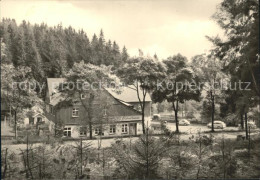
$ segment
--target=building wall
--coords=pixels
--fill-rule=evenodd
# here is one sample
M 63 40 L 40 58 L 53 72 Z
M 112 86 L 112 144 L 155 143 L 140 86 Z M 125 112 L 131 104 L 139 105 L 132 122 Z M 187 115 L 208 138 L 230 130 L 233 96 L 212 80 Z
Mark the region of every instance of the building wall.
M 53 122 L 49 120 L 44 116 L 39 115 L 34 117 L 33 118 L 34 126 L 37 122 L 37 118 L 40 117 L 42 118 L 42 122 L 43 120 L 47 126 L 48 124 L 48 128 L 50 132 L 54 132 L 54 122 Z M 24 125 L 23 123 L 24 127 L 25 127 L 29 125 L 30 123 L 30 121 L 28 117 L 24 118 Z
M 130 135 L 130 131 L 129 128 L 131 123 L 136 123 L 136 134 L 142 134 L 142 124 L 139 120 L 138 122 L 134 121 L 132 122 L 119 122 L 112 124 L 111 125 L 115 125 L 116 127 L 116 132 L 113 134 L 110 133 L 110 129 L 110 124 L 103 125 L 102 128 L 104 135 L 101 136 L 103 137 L 110 137 L 121 136 L 125 136 Z M 71 128 L 71 137 L 74 138 L 85 137 L 89 137 L 90 135 L 90 134 L 87 129 L 87 135 L 85 136 L 81 136 L 80 133 L 80 125 L 65 125 L 64 128 Z M 122 133 L 122 124 L 127 124 L 127 133 Z M 93 126 L 92 133 L 93 137 L 98 137 L 100 136 L 95 134 L 95 129 L 96 127 L 100 128 L 100 126 Z
M 99 100 L 100 97 L 96 97 L 99 99 L 93 101 L 93 117 L 92 122 L 96 121 L 100 121 L 101 117 L 102 119 L 102 114 L 104 114 L 104 108 L 101 106 L 106 103 L 107 103 L 106 111 L 107 117 L 124 116 L 140 116 L 141 118 L 141 113 L 129 107 L 114 99 L 111 95 L 104 91 L 100 96 L 106 96 L 105 100 Z M 88 119 L 88 113 L 86 109 L 82 104 L 80 100 L 72 106 L 69 106 L 65 107 L 55 110 L 56 117 L 56 121 L 60 122 L 65 125 L 67 124 L 71 124 L 78 125 L 78 124 L 87 125 L 89 120 Z M 73 108 L 78 108 L 79 116 L 77 117 L 73 117 L 72 114 Z M 84 101 L 88 102 L 88 98 L 83 100 Z M 149 107 L 147 107 L 147 112 L 149 111 Z
M 120 122 L 122 120 L 118 120 L 106 121 L 107 125 L 104 125 L 103 128 L 104 136 L 108 137 L 129 135 L 129 127 L 131 123 L 136 123 L 136 134 L 142 134 L 141 113 L 115 99 L 114 97 L 105 91 L 103 91 L 94 99 L 93 106 L 93 117 L 92 121 L 94 125 L 96 123 L 101 121 L 101 116 L 104 112 L 103 113 L 104 107 L 99 107 L 106 103 L 108 104 L 107 111 L 107 116 L 112 118 L 117 117 L 128 117 L 128 120 L 125 119 Z M 82 101 L 88 104 L 88 95 L 87 98 L 83 100 L 78 98 L 80 97 L 78 93 L 73 100 L 75 103 L 71 106 L 64 107 L 58 109 L 54 107 L 54 113 L 47 112 L 46 117 L 51 117 L 53 122 L 58 122 L 66 128 L 71 127 L 71 137 L 76 138 L 80 137 L 80 127 L 84 126 L 88 126 L 89 123 L 88 114 L 85 107 L 82 105 Z M 146 102 L 145 113 L 145 124 L 149 126 L 149 123 L 151 119 L 151 102 Z M 110 134 L 109 124 L 116 124 L 116 134 Z M 72 114 L 73 108 L 78 108 L 79 112 L 79 117 L 73 117 Z M 128 133 L 122 133 L 122 124 L 128 124 Z M 93 130 L 92 134 L 95 138 L 95 127 L 93 124 Z M 132 103 L 132 105 L 137 106 L 139 105 L 139 101 L 135 103 Z M 85 137 L 89 137 L 89 133 L 87 130 L 87 134 Z M 139 119 L 136 119 L 137 115 Z M 130 118 L 133 117 L 133 119 Z

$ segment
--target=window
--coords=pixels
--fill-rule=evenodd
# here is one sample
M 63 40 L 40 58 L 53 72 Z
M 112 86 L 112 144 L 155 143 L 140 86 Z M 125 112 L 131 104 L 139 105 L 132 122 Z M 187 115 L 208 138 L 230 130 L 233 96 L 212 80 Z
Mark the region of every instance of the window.
M 72 111 L 72 117 L 79 117 L 79 108 L 73 108 Z
M 81 99 L 85 99 L 86 97 L 86 95 L 85 94 L 81 94 Z
M 100 131 L 101 133 L 100 129 L 101 128 L 95 128 L 95 135 L 100 135 Z
M 128 131 L 128 124 L 122 124 L 122 133 L 127 133 Z
M 41 117 L 37 117 L 37 123 L 39 123 L 43 124 L 44 122 Z
M 116 125 L 110 125 L 110 134 L 115 134 L 116 130 Z
M 87 134 L 87 132 L 86 127 L 80 127 L 80 136 L 86 136 Z
M 37 117 L 37 122 L 41 122 L 42 120 L 42 118 L 41 117 Z
M 95 135 L 102 135 L 103 137 L 104 134 L 100 128 L 95 128 Z
M 69 137 L 71 137 L 71 127 L 65 127 L 64 130 L 64 136 Z

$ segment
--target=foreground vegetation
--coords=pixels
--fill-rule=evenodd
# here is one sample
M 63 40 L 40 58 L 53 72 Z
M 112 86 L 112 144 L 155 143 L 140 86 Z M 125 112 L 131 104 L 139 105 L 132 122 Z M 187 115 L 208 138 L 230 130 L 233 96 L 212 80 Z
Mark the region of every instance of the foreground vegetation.
M 226 178 L 259 178 L 260 140 L 258 136 L 253 136 L 248 140 L 236 140 L 226 139 L 224 135 L 218 139 L 211 134 L 207 135 L 203 135 L 199 133 L 185 141 L 181 141 L 178 134 L 169 134 L 158 139 L 150 136 L 148 130 L 147 133 L 134 142 L 128 139 L 119 139 L 109 147 L 105 148 L 98 146 L 98 148 L 92 148 L 90 143 L 80 140 L 69 145 L 54 141 L 49 145 L 32 146 L 28 137 L 26 149 L 21 149 L 15 152 L 7 148 L 1 149 L 1 164 L 2 172 L 1 177 L 4 179 L 84 179 L 88 178 L 95 179 L 169 179 L 177 178 L 177 179 Z

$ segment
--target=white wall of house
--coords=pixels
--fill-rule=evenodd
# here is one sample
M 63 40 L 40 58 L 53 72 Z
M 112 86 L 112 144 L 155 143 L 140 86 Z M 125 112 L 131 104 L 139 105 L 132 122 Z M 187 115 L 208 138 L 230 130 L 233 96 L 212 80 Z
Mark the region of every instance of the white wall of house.
M 115 132 L 111 132 L 110 130 L 110 124 L 103 125 L 102 128 L 103 131 L 101 132 L 103 133 L 102 137 L 106 137 L 123 136 L 130 135 L 130 124 L 132 124 L 136 123 L 136 134 L 142 134 L 142 124 L 139 120 L 138 122 L 123 122 L 112 124 L 111 125 L 115 125 Z M 65 131 L 64 137 L 69 136 L 69 134 L 73 138 L 85 137 L 89 137 L 89 133 L 87 130 L 87 134 L 82 136 L 80 134 L 80 127 L 82 126 L 76 125 L 68 125 L 64 126 L 64 133 Z M 93 126 L 92 135 L 94 137 L 99 137 L 100 135 L 95 133 L 99 131 L 95 129 L 97 128 L 100 129 L 100 126 Z M 124 126 L 125 128 L 123 132 L 122 128 L 123 129 L 123 125 L 126 125 Z M 66 132 L 70 130 L 70 133 Z
M 29 125 L 29 118 L 27 117 L 25 118 L 24 119 L 24 123 L 25 127 L 27 125 Z
M 37 118 L 39 117 L 43 119 L 42 120 L 46 125 L 47 123 L 50 132 L 54 132 L 54 126 L 55 124 L 51 121 L 49 120 L 44 116 L 40 114 L 36 115 L 33 119 L 34 124 L 38 123 L 37 122 Z M 28 117 L 27 117 L 25 118 L 24 119 L 24 126 L 28 126 L 30 123 L 30 121 Z

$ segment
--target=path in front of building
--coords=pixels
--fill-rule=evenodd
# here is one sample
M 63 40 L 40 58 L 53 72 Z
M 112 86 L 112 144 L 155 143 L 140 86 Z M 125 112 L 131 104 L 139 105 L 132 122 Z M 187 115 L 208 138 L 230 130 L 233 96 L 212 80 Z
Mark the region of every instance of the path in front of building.
M 8 125 L 8 122 L 1 121 L 1 136 L 13 136 L 14 138 L 14 133 L 13 128 Z
M 179 131 L 182 132 L 188 133 L 191 134 L 195 134 L 199 132 L 199 131 L 203 133 L 204 132 L 209 131 L 212 129 L 210 128 L 209 128 L 205 125 L 195 124 L 191 124 L 187 126 L 183 126 L 179 125 Z M 167 128 L 172 131 L 175 131 L 176 130 L 176 126 L 175 123 L 167 123 Z M 224 131 L 233 131 L 238 131 L 239 130 L 238 127 L 226 127 L 225 126 Z M 215 129 L 215 131 L 220 132 L 221 132 L 224 130 L 221 129 Z

